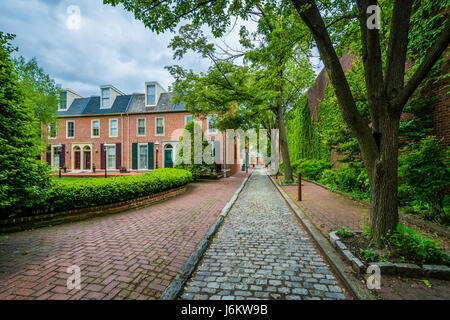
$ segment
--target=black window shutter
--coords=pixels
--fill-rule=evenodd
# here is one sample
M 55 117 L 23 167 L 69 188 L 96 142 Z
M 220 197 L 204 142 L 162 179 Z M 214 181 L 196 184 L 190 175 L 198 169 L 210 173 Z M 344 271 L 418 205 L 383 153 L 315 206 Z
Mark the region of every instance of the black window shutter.
M 50 166 L 51 164 L 51 146 L 48 146 L 46 154 L 46 161 Z
M 105 169 L 106 159 L 106 154 L 104 149 L 104 145 L 103 142 L 100 146 L 101 159 L 101 163 L 100 165 L 101 169 Z
M 116 169 L 120 169 L 121 165 L 121 143 L 116 143 Z
M 148 145 L 148 169 L 154 169 L 154 144 L 153 142 L 149 142 Z
M 137 170 L 138 168 L 138 144 L 136 143 L 132 143 L 132 169 Z

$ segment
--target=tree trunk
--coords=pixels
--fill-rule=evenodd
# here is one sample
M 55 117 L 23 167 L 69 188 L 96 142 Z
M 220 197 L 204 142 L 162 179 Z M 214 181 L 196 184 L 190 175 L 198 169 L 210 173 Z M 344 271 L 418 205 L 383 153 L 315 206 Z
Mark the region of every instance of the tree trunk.
M 371 229 L 370 238 L 373 243 L 377 245 L 383 245 L 386 235 L 391 234 L 395 229 L 398 222 L 398 199 L 397 195 L 398 179 L 397 168 L 398 170 L 398 134 L 399 118 L 395 115 L 388 115 L 384 117 L 380 117 L 379 128 L 380 134 L 374 135 L 379 147 L 379 158 L 369 165 L 368 172 L 371 188 Z
M 287 139 L 286 128 L 284 116 L 284 111 L 283 107 L 280 103 L 277 107 L 276 112 L 279 130 L 279 136 L 281 151 L 284 167 L 284 175 L 285 179 L 289 180 L 293 180 L 293 175 L 291 166 Z

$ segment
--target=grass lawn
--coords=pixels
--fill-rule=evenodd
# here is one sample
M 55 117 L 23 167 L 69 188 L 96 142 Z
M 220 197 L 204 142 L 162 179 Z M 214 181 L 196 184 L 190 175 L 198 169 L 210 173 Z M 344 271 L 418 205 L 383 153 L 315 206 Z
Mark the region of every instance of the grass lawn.
M 52 177 L 54 181 L 69 182 L 86 181 L 86 179 L 90 179 L 91 178 L 85 177 L 64 177 L 60 178 L 56 177 Z

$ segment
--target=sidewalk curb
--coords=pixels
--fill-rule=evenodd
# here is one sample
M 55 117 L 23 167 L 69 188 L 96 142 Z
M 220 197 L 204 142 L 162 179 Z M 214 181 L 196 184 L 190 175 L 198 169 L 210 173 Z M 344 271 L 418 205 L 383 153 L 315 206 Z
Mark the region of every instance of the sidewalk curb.
M 295 203 L 273 179 L 269 174 L 268 176 L 272 183 L 289 206 L 299 219 L 302 224 L 314 240 L 323 254 L 326 256 L 332 267 L 349 291 L 357 300 L 376 300 L 363 283 L 362 283 L 352 275 L 352 268 L 346 264 L 329 242 L 311 222 L 308 218 Z
M 216 221 L 210 228 L 204 237 L 199 243 L 196 248 L 187 261 L 181 271 L 169 285 L 160 298 L 160 300 L 176 300 L 182 293 L 184 284 L 188 281 L 209 245 L 213 237 L 221 225 L 236 201 L 247 182 L 249 178 L 253 173 L 253 170 L 244 180 L 227 204 L 223 208 Z

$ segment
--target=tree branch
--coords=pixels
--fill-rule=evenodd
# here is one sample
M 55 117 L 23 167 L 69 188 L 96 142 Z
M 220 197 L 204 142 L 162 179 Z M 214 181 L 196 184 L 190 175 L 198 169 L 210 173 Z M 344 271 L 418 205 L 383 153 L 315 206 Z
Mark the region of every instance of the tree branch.
M 391 104 L 397 112 L 402 112 L 404 106 L 407 102 L 410 97 L 421 83 L 436 62 L 448 46 L 450 41 L 450 15 L 448 12 L 446 16 L 447 16 L 445 28 L 444 28 L 436 41 L 430 49 L 424 59 L 422 63 L 408 82 L 404 88 L 400 91 L 396 97 L 391 100 Z
M 412 1 L 396 0 L 394 6 L 392 18 L 386 66 L 384 84 L 384 90 L 389 100 L 396 96 L 398 92 L 404 85 L 404 79 L 406 56 L 408 44 L 408 36 L 410 16 L 411 15 Z
M 378 118 L 383 112 L 382 108 L 383 104 L 379 102 L 383 95 L 383 79 L 380 40 L 378 28 L 369 29 L 367 25 L 368 16 L 367 13 L 367 7 L 370 5 L 377 5 L 377 0 L 358 0 L 359 18 L 361 34 L 361 39 L 363 46 L 363 62 L 365 73 L 366 88 L 367 92 L 368 104 L 372 122 L 372 131 L 379 132 L 379 123 Z M 385 114 L 388 110 L 384 110 Z

